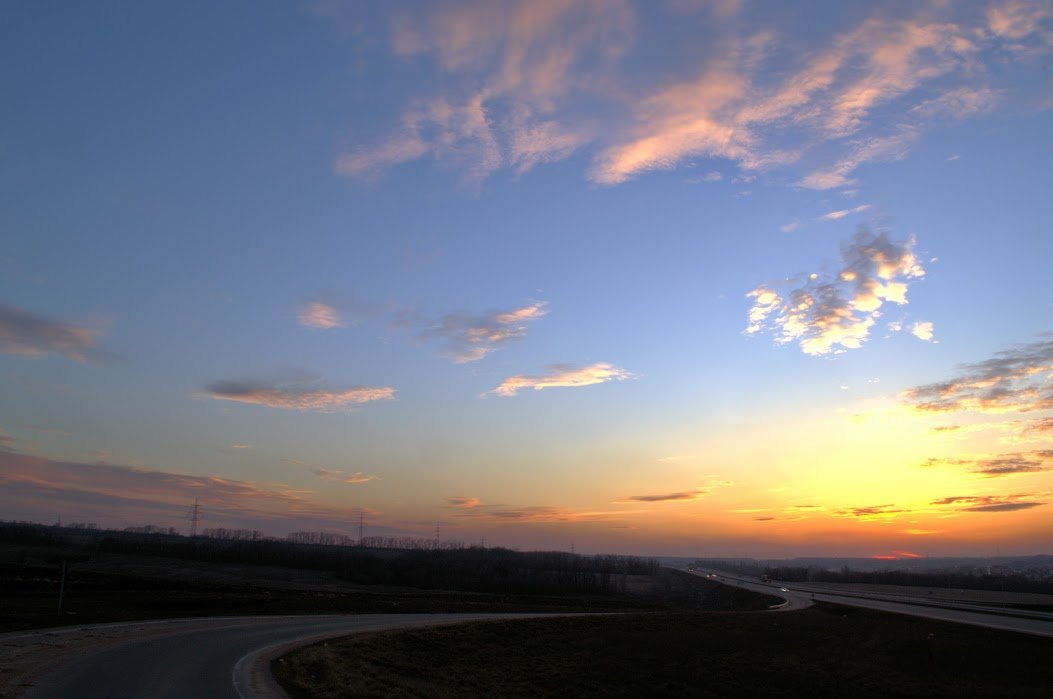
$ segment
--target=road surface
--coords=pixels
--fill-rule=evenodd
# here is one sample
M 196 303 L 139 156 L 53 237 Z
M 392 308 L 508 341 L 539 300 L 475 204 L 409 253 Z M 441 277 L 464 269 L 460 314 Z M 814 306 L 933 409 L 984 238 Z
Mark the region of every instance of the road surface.
M 201 619 L 88 627 L 0 635 L 3 646 L 30 646 L 35 642 L 63 648 L 63 658 L 53 666 L 25 677 L 15 691 L 16 695 L 32 698 L 159 697 L 201 697 L 238 699 L 285 696 L 269 673 L 269 661 L 292 648 L 317 640 L 359 632 L 408 628 L 473 621 L 554 616 L 541 614 L 448 614 L 343 615 Z M 102 644 L 92 640 L 100 629 L 109 633 L 109 640 Z
M 785 599 L 788 603 L 774 608 L 783 610 L 798 609 L 810 606 L 812 601 L 820 601 L 972 625 L 1049 637 L 1053 637 L 1053 614 L 980 605 L 971 605 L 942 600 L 928 600 L 918 597 L 907 598 L 901 595 L 891 595 L 873 592 L 854 592 L 849 594 L 825 590 L 821 586 L 784 583 L 763 583 L 758 580 L 717 571 L 691 571 L 699 575 L 709 575 L 719 582 L 753 590 Z

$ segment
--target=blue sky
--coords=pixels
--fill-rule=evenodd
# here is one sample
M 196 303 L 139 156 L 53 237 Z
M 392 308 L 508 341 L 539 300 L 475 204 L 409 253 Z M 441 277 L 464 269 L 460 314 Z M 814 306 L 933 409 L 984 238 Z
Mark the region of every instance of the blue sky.
M 1049 162 L 1053 156 L 1053 8 L 1048 2 L 936 3 L 564 2 L 116 4 L 27 3 L 4 6 L 0 23 L 0 388 L 0 509 L 10 518 L 176 526 L 197 496 L 212 526 L 353 531 L 363 510 L 374 533 L 443 536 L 522 547 L 661 553 L 968 553 L 1049 551 L 1046 505 L 1053 496 Z

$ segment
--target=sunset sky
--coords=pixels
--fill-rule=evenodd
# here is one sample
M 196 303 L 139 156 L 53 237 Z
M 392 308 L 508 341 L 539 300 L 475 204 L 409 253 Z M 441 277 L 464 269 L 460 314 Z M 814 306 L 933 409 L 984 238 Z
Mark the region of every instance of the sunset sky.
M 1053 553 L 1053 2 L 892 3 L 568 0 L 516 2 L 40 2 L 0 4 L 0 519 L 189 527 L 185 514 L 199 498 L 205 527 L 356 532 L 363 511 L 366 535 L 421 536 L 520 548 L 679 555 L 788 557 L 797 555 L 922 556 Z

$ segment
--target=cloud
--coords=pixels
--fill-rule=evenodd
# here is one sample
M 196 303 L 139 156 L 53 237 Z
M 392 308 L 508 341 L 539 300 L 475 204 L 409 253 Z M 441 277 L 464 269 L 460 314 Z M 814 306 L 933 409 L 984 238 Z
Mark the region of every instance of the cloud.
M 57 354 L 78 362 L 84 363 L 102 356 L 95 348 L 99 330 L 71 323 L 46 318 L 0 302 L 0 351 L 16 356 L 35 357 L 47 354 Z
M 989 412 L 994 413 L 1039 411 L 1053 409 L 1053 340 L 1044 339 L 998 352 L 991 358 L 977 363 L 964 365 L 959 375 L 948 380 L 915 387 L 904 392 L 901 398 L 918 412 Z
M 481 315 L 458 313 L 447 314 L 432 323 L 412 316 L 404 318 L 399 322 L 403 325 L 424 325 L 417 336 L 424 341 L 438 340 L 442 345 L 442 354 L 457 363 L 466 363 L 480 360 L 490 353 L 514 341 L 525 337 L 528 325 L 547 314 L 546 302 L 539 302 L 518 308 L 494 311 Z
M 585 522 L 621 520 L 627 515 L 639 514 L 640 511 L 625 510 L 619 511 L 580 511 L 551 506 L 526 506 L 524 507 L 510 507 L 476 508 L 463 512 L 462 515 L 485 521 L 510 523 L 555 522 Z
M 991 34 L 1004 42 L 1005 49 L 1017 54 L 1032 55 L 1046 52 L 1053 44 L 1053 9 L 1048 2 L 1027 2 L 1020 0 L 1012 0 L 991 5 L 987 13 L 987 27 Z
M 685 501 L 696 500 L 708 494 L 711 490 L 705 489 L 696 490 L 656 495 L 639 495 L 629 496 L 618 502 L 656 502 L 679 501 Z
M 909 511 L 892 504 L 884 504 L 873 506 L 845 508 L 836 510 L 833 513 L 839 516 L 849 517 L 867 520 L 893 518 L 898 515 Z
M 380 480 L 380 476 L 363 474 L 360 470 L 353 473 L 343 470 L 322 468 L 302 460 L 286 458 L 282 462 L 306 468 L 313 474 L 318 477 L 325 480 L 341 482 L 354 485 L 370 482 L 376 480 Z
M 212 476 L 162 471 L 101 462 L 91 463 L 61 461 L 11 452 L 0 452 L 0 508 L 7 512 L 23 512 L 35 518 L 51 517 L 56 510 L 71 518 L 83 518 L 113 526 L 147 522 L 183 523 L 188 503 L 200 497 L 208 522 L 257 527 L 263 522 L 285 523 L 290 526 L 343 526 L 353 518 L 351 508 L 333 508 L 316 503 L 311 492 L 280 484 L 262 483 Z
M 942 498 L 932 501 L 931 505 L 942 506 L 949 506 L 955 510 L 965 512 L 1004 512 L 1030 509 L 1047 503 L 1033 499 L 1036 494 L 1015 494 L 1013 495 L 955 496 Z
M 319 468 L 315 468 L 311 471 L 317 476 L 324 479 L 337 481 L 349 484 L 362 484 L 376 480 L 380 480 L 378 476 L 365 474 L 361 471 L 350 473 L 339 470 L 331 470 Z
M 818 217 L 816 220 L 821 221 L 830 221 L 839 220 L 853 214 L 863 212 L 870 209 L 871 205 L 867 204 L 863 204 L 851 209 L 833 211 Z
M 934 336 L 933 323 L 926 321 L 920 321 L 914 323 L 911 329 L 911 334 L 921 340 L 929 342 L 934 342 Z
M 779 227 L 780 231 L 786 233 L 792 232 L 797 229 L 801 226 L 801 222 L 796 219 Z
M 489 393 L 507 397 L 515 396 L 520 389 L 533 389 L 537 391 L 547 388 L 558 387 L 579 387 L 632 378 L 632 374 L 609 363 L 597 363 L 583 367 L 566 364 L 550 365 L 548 372 L 542 376 L 517 375 L 506 378 L 499 386 Z
M 341 388 L 329 388 L 318 386 L 317 382 L 284 384 L 254 379 L 214 381 L 205 387 L 205 394 L 213 399 L 239 402 L 289 410 L 324 412 L 341 412 L 350 410 L 359 405 L 373 401 L 394 399 L 395 390 L 390 387 L 374 387 L 356 386 Z
M 661 494 L 652 494 L 628 496 L 615 503 L 654 502 L 672 502 L 697 500 L 709 494 L 717 487 L 729 487 L 733 485 L 733 481 L 710 478 L 703 486 L 691 490 Z
M 999 477 L 1020 474 L 1041 472 L 1053 470 L 1053 450 L 1035 450 L 1028 452 L 1018 452 L 1002 454 L 994 457 L 980 458 L 930 458 L 923 465 L 927 467 L 948 465 L 969 467 L 970 472 L 987 477 Z
M 389 132 L 377 142 L 352 147 L 335 159 L 334 171 L 345 176 L 376 177 L 401 164 L 425 158 L 461 171 L 466 182 L 477 184 L 500 170 L 521 174 L 542 164 L 568 159 L 590 146 L 595 155 L 587 175 L 594 182 L 613 186 L 650 172 L 693 165 L 714 172 L 703 159 L 729 160 L 745 170 L 763 170 L 797 163 L 809 151 L 832 152 L 832 162 L 806 173 L 798 183 L 818 190 L 848 186 L 860 164 L 902 158 L 923 129 L 987 111 L 1000 93 L 989 84 L 1003 71 L 987 70 L 987 63 L 1007 58 L 989 49 L 1002 47 L 1018 54 L 1043 50 L 1051 44 L 1050 11 L 1044 3 L 996 3 L 986 14 L 949 3 L 897 17 L 879 8 L 850 26 L 791 35 L 773 21 L 739 15 L 739 0 L 705 3 L 675 0 L 665 6 L 675 15 L 692 13 L 671 7 L 708 7 L 704 22 L 693 23 L 689 47 L 677 44 L 676 34 L 646 34 L 662 13 L 640 12 L 627 0 L 552 0 L 544 2 L 490 2 L 467 0 L 399 12 L 391 21 L 391 47 L 402 70 L 442 76 L 430 94 L 415 89 Z M 896 124 L 894 131 L 875 132 L 871 121 Z M 627 61 L 636 49 L 647 61 Z M 658 41 L 665 50 L 656 54 L 651 50 Z
M 521 174 L 540 164 L 565 159 L 590 139 L 585 126 L 550 116 L 579 92 L 594 90 L 592 75 L 617 58 L 632 39 L 635 22 L 633 8 L 623 0 L 558 1 L 539 3 L 463 2 L 431 5 L 426 11 L 396 16 L 392 24 L 392 49 L 403 57 L 425 56 L 436 60 L 450 80 L 450 94 L 423 100 L 403 113 L 400 128 L 378 147 L 354 150 L 336 158 L 336 173 L 353 176 L 376 176 L 393 166 L 427 156 L 462 170 L 466 181 L 477 183 L 506 166 Z
M 856 141 L 847 154 L 831 165 L 814 171 L 805 176 L 799 183 L 803 187 L 819 190 L 827 190 L 851 185 L 857 182 L 852 176 L 856 169 L 865 163 L 895 161 L 906 157 L 910 146 L 919 136 L 917 129 L 910 126 L 901 126 L 896 133 L 883 136 L 870 136 Z
M 606 148 L 598 158 L 591 173 L 591 180 L 601 184 L 619 184 L 644 171 L 671 169 L 679 165 L 684 159 L 695 156 L 716 157 L 740 162 L 747 166 L 758 167 L 768 159 L 754 156 L 758 149 L 755 136 L 747 127 L 736 125 L 728 114 L 735 102 L 743 97 L 749 84 L 728 65 L 716 65 L 693 82 L 673 86 L 644 100 L 640 106 L 641 122 L 634 132 L 621 142 Z
M 483 504 L 479 498 L 463 496 L 455 496 L 447 498 L 447 501 L 450 506 L 455 508 L 467 510 L 473 509 L 479 507 Z
M 302 306 L 297 316 L 300 324 L 306 327 L 329 329 L 343 327 L 345 324 L 337 309 L 319 301 L 312 301 Z
M 913 251 L 914 239 L 898 242 L 889 240 L 884 233 L 874 234 L 862 228 L 842 250 L 842 267 L 836 276 L 809 275 L 807 282 L 781 293 L 766 285 L 757 287 L 746 295 L 754 301 L 748 315 L 747 335 L 767 330 L 774 334 L 777 344 L 797 342 L 804 353 L 817 356 L 857 348 L 868 338 L 885 302 L 905 304 L 909 283 L 925 274 Z
M 1053 417 L 1047 417 L 1027 422 L 1020 430 L 1020 436 L 1025 438 L 1032 439 L 1047 438 L 1053 435 Z
M 989 111 L 994 107 L 999 94 L 988 86 L 979 87 L 961 87 L 942 94 L 935 98 L 926 101 L 913 108 L 913 111 L 930 118 L 948 118 L 960 120 Z M 951 156 L 947 160 L 957 160 L 958 156 Z

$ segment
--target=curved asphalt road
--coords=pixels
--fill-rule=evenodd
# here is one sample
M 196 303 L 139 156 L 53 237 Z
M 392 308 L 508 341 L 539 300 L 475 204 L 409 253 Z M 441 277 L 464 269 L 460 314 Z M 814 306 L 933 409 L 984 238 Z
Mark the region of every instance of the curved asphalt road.
M 75 660 L 54 668 L 28 688 L 24 696 L 49 698 L 184 697 L 235 698 L 285 696 L 270 676 L 269 660 L 296 646 L 325 638 L 367 631 L 408 628 L 473 621 L 555 616 L 542 614 L 452 614 L 346 615 L 196 619 L 193 624 L 173 624 L 174 629 L 154 634 L 149 638 L 125 641 L 103 650 L 88 652 Z

